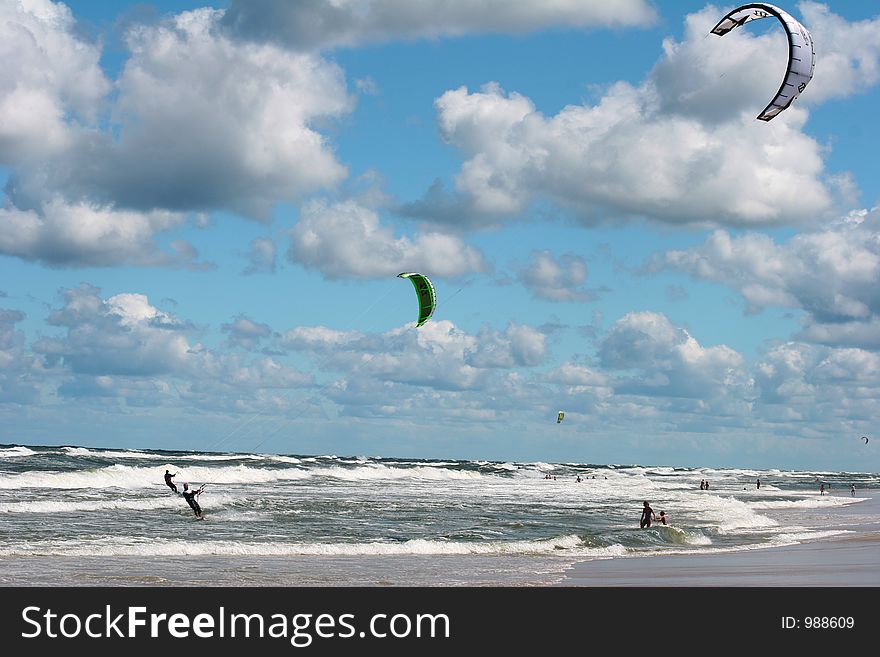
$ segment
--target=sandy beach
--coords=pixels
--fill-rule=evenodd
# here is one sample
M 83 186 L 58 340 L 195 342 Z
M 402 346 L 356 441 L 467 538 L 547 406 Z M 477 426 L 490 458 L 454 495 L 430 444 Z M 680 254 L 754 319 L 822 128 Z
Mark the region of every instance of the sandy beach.
M 579 562 L 566 571 L 557 586 L 655 587 L 880 587 L 880 500 L 876 498 L 868 498 L 856 505 L 835 509 L 835 516 L 858 513 L 860 517 L 868 515 L 879 519 L 870 525 L 857 524 L 839 526 L 849 532 L 840 536 L 786 546 L 707 554 L 669 555 L 620 558 Z

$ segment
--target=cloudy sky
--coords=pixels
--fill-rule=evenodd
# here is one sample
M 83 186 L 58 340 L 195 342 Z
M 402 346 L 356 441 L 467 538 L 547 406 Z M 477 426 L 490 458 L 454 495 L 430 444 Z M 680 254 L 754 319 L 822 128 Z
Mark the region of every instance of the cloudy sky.
M 810 30 L 816 47 L 816 74 L 796 103 L 769 123 L 755 119 L 780 86 L 788 45 L 779 21 L 761 19 L 718 38 L 708 32 L 733 5 L 641 0 L 318 0 L 300 3 L 272 0 L 116 2 L 0 0 L 0 442 L 233 451 L 877 471 L 880 466 L 880 143 L 875 125 L 880 99 L 880 11 L 874 1 L 793 2 L 783 7 Z M 440 303 L 432 320 L 416 330 L 417 298 L 401 271 L 420 271 L 433 279 Z

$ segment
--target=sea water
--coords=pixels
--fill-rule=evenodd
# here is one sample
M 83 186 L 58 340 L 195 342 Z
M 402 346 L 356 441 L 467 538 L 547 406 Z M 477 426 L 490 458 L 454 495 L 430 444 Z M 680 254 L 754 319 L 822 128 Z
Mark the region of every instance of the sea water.
M 0 585 L 98 585 L 166 583 L 178 585 L 370 585 L 549 584 L 574 562 L 590 559 L 764 548 L 844 534 L 871 520 L 859 516 L 858 503 L 880 485 L 880 476 L 870 473 L 670 467 L 644 465 L 404 459 L 373 457 L 254 454 L 0 445 Z M 199 523 L 184 499 L 163 483 L 165 469 L 172 472 L 178 488 L 206 485 L 199 499 L 206 518 Z M 670 525 L 639 529 L 642 502 L 649 501 L 656 515 L 665 510 Z M 820 495 L 821 483 L 831 494 Z

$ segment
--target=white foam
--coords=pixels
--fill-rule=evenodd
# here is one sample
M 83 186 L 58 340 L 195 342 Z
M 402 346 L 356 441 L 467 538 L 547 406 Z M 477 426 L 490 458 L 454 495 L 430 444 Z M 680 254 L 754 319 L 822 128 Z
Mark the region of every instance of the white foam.
M 729 497 L 723 497 L 715 495 L 697 496 L 702 503 L 701 514 L 702 518 L 709 521 L 716 528 L 719 533 L 730 533 L 742 530 L 752 530 L 778 526 L 777 522 L 769 517 L 756 513 L 749 503 Z
M 294 457 L 275 455 L 277 456 L 267 456 L 266 458 L 273 461 L 284 463 L 294 464 L 298 464 L 302 463 L 302 460 Z
M 458 470 L 448 470 L 422 466 L 403 468 L 390 467 L 383 464 L 371 464 L 360 467 L 348 468 L 336 466 L 312 468 L 307 471 L 314 476 L 325 476 L 348 480 L 382 480 L 389 479 L 393 480 L 402 479 L 435 480 L 473 480 L 482 479 L 484 475 L 478 472 Z
M 815 540 L 852 533 L 854 533 L 848 530 L 836 530 L 814 531 L 807 530 L 805 531 L 781 533 L 775 536 L 771 541 L 774 545 L 786 545 L 804 542 L 804 541 Z
M 803 499 L 787 500 L 773 500 L 749 502 L 750 506 L 755 509 L 804 509 L 825 508 L 829 506 L 845 506 L 859 502 L 858 498 L 850 498 L 834 496 L 820 496 Z
M 514 541 L 465 542 L 419 539 L 400 542 L 320 543 L 271 542 L 204 540 L 167 540 L 161 537 L 148 540 L 136 540 L 120 538 L 104 539 L 76 543 L 70 542 L 45 541 L 0 547 L 0 556 L 40 555 L 89 556 L 132 556 L 155 557 L 215 555 L 236 556 L 364 556 L 403 555 L 516 555 L 575 556 L 579 558 L 606 558 L 625 554 L 628 550 L 619 544 L 601 548 L 586 548 L 578 536 L 570 535 L 546 540 Z
M 96 469 L 73 472 L 31 472 L 0 475 L 0 489 L 40 488 L 61 489 L 101 489 L 111 487 L 126 489 L 151 487 L 164 484 L 162 479 L 165 468 L 177 473 L 175 480 L 179 487 L 184 482 L 263 483 L 273 481 L 302 479 L 310 476 L 303 471 L 295 469 L 264 469 L 241 466 L 214 468 L 198 466 L 187 468 L 180 468 L 168 463 L 155 467 L 137 467 L 122 465 L 114 465 Z
M 61 513 L 86 512 L 112 510 L 145 510 L 180 507 L 183 501 L 173 496 L 163 496 L 162 498 L 133 500 L 109 499 L 97 501 L 66 501 L 46 500 L 0 504 L 0 513 Z
M 0 449 L 0 458 L 7 458 L 31 456 L 38 453 L 24 446 L 15 446 L 10 448 L 4 448 Z
M 38 488 L 87 489 L 114 487 L 130 489 L 149 487 L 161 484 L 165 469 L 178 473 L 174 480 L 179 485 L 184 482 L 195 483 L 200 482 L 251 484 L 299 480 L 314 477 L 329 477 L 351 481 L 380 480 L 476 480 L 484 477 L 481 473 L 470 471 L 450 470 L 421 466 L 406 468 L 396 468 L 378 464 L 350 467 L 337 466 L 302 468 L 260 468 L 243 465 L 216 468 L 203 466 L 179 467 L 169 462 L 155 467 L 137 467 L 118 464 L 96 469 L 73 472 L 30 472 L 0 475 L 0 489 Z
M 101 450 L 77 447 L 63 447 L 64 452 L 72 456 L 92 456 L 101 458 L 166 460 L 170 459 L 175 461 L 184 460 L 215 461 L 238 460 L 264 460 L 268 457 L 259 455 L 241 454 L 194 454 L 174 455 L 149 453 L 135 450 L 124 451 L 108 450 Z M 291 462 L 299 462 L 297 459 Z

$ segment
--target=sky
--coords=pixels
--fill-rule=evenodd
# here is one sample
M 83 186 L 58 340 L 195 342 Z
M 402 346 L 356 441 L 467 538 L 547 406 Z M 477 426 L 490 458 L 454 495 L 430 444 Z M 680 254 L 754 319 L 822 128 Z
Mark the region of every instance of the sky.
M 709 31 L 734 5 L 638 0 L 353 0 L 106 3 L 0 0 L 0 353 L 0 443 L 590 463 L 867 471 L 880 470 L 880 435 L 872 441 L 880 414 L 880 139 L 874 127 L 880 99 L 880 11 L 874 1 L 794 2 L 779 6 L 808 28 L 816 47 L 815 74 L 798 99 L 770 122 L 755 119 L 778 90 L 787 66 L 787 42 L 781 21 L 757 19 L 720 37 Z M 439 302 L 430 321 L 417 329 L 417 298 L 403 271 L 421 272 L 433 280 Z

